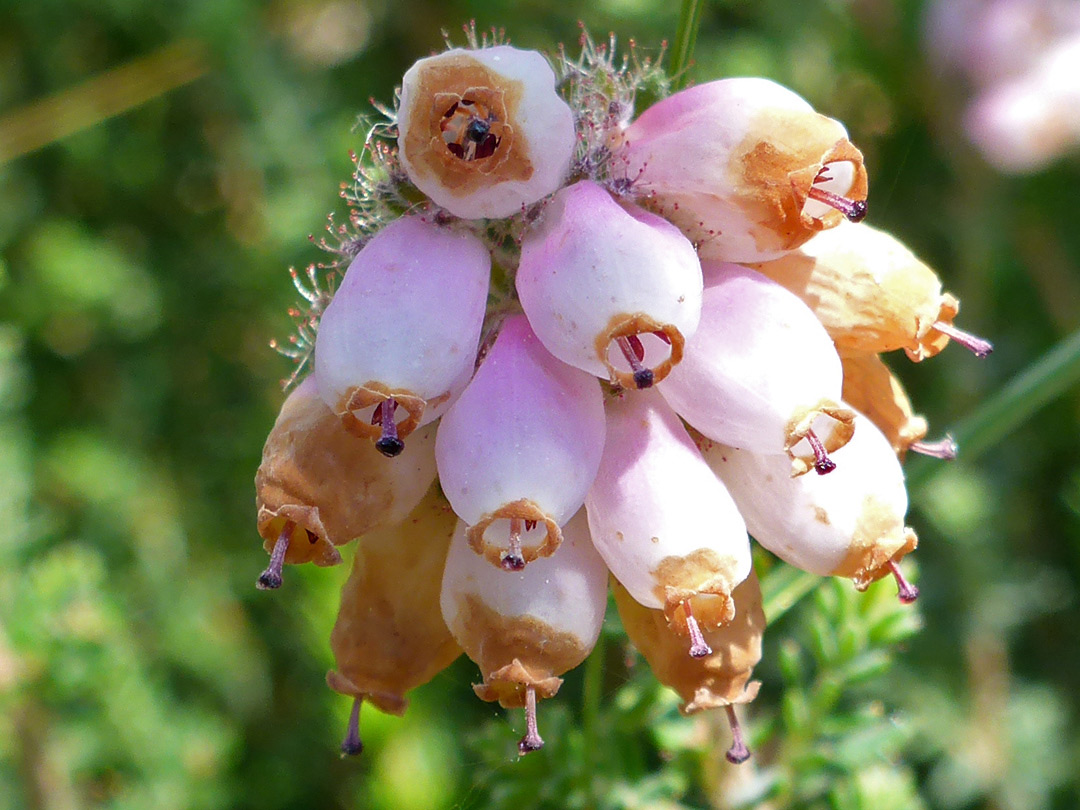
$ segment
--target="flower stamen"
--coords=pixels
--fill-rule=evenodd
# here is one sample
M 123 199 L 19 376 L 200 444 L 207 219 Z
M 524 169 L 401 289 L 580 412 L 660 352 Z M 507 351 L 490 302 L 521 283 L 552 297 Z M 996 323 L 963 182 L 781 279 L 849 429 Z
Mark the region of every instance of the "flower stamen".
M 898 564 L 893 560 L 889 560 L 887 565 L 896 580 L 898 588 L 898 598 L 904 604 L 911 604 L 918 598 L 919 594 L 918 588 L 909 582 L 903 575 L 899 568 Z
M 643 362 L 645 355 L 645 351 L 640 339 L 637 335 L 616 337 L 616 342 L 627 362 L 630 366 L 634 382 L 638 389 L 643 389 L 651 387 L 654 381 L 654 375 L 652 370 L 644 367 Z
M 973 353 L 976 357 L 981 359 L 986 357 L 993 352 L 993 346 L 991 342 L 960 329 L 951 324 L 941 321 L 936 321 L 932 327 Z
M 733 764 L 740 764 L 751 758 L 751 753 L 744 740 L 740 723 L 738 719 L 733 706 L 729 704 L 725 708 L 727 715 L 733 738 L 732 745 L 725 754 L 725 758 Z
M 867 202 L 863 200 L 852 200 L 846 197 L 813 185 L 807 193 L 808 197 L 824 204 L 841 212 L 851 222 L 861 222 L 865 217 L 868 210 Z
M 398 435 L 397 426 L 394 415 L 397 408 L 397 403 L 392 397 L 386 399 L 376 407 L 372 415 L 371 424 L 381 426 L 381 436 L 375 443 L 376 449 L 385 456 L 391 458 L 400 454 L 404 448 L 404 442 Z
M 360 709 L 363 701 L 362 697 L 355 697 L 352 706 L 348 723 L 346 735 L 341 745 L 340 750 L 344 756 L 356 756 L 363 752 L 363 746 L 359 732 L 359 721 Z
M 912 442 L 909 446 L 910 450 L 929 457 L 945 460 L 953 460 L 957 457 L 959 450 L 958 445 L 951 435 L 946 434 L 944 438 L 936 442 L 918 441 Z
M 690 600 L 681 603 L 685 614 L 686 625 L 690 636 L 691 644 L 689 650 L 689 655 L 693 658 L 697 659 L 706 657 L 712 654 L 713 651 L 705 640 L 699 625 L 693 615 Z
M 824 475 L 829 473 L 836 469 L 836 463 L 830 459 L 824 446 L 813 430 L 808 430 L 805 437 L 807 441 L 810 445 L 815 458 L 814 469 L 820 475 Z
M 525 715 L 526 719 L 526 733 L 518 743 L 519 754 L 523 756 L 531 752 L 539 750 L 543 747 L 544 743 L 538 732 L 537 717 L 537 705 L 535 688 L 530 685 L 525 687 L 526 695 Z
M 256 587 L 261 590 L 278 589 L 282 583 L 282 571 L 291 536 L 296 526 L 295 522 L 290 520 L 285 523 L 275 543 L 268 566 L 259 576 L 256 583 Z
M 524 521 L 519 518 L 511 518 L 507 549 L 501 558 L 501 567 L 508 571 L 521 571 L 526 564 L 522 551 L 521 537 Z M 537 521 L 529 521 L 534 528 Z

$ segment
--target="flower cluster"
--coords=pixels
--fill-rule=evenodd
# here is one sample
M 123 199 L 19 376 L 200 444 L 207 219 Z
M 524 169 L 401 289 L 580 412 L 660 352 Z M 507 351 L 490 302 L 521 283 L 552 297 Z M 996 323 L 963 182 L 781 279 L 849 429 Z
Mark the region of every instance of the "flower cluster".
M 634 117 L 635 93 L 663 76 L 651 61 L 622 60 L 585 38 L 580 59 L 554 58 L 472 38 L 471 46 L 419 60 L 407 73 L 389 123 L 373 128 L 347 196 L 354 214 L 331 248 L 346 269 L 332 296 L 313 288 L 293 355 L 314 371 L 292 390 L 268 439 L 256 479 L 259 531 L 272 558 L 258 586 L 278 588 L 284 563 L 338 564 L 340 547 L 359 538 L 331 642 L 336 662 L 328 685 L 355 700 L 343 751 L 360 752 L 359 705 L 402 713 L 408 690 L 429 680 L 463 651 L 480 667 L 479 698 L 526 710 L 522 753 L 540 748 L 536 701 L 556 695 L 565 672 L 583 662 L 599 637 L 610 579 L 624 627 L 660 680 L 680 693 L 685 713 L 724 707 L 733 730 L 732 762 L 748 757 L 733 706 L 752 700 L 765 620 L 748 536 L 789 563 L 817 574 L 850 578 L 860 590 L 881 576 L 895 576 L 903 602 L 918 595 L 897 565 L 915 546 L 900 459 L 908 449 L 948 457 L 955 447 L 925 442 L 926 426 L 878 355 L 901 348 L 915 361 L 934 355 L 953 339 L 984 355 L 990 346 L 953 326 L 958 306 L 932 272 L 892 237 L 859 222 L 866 215 L 867 172 L 841 124 L 818 113 L 791 91 L 763 79 L 727 78 L 669 95 Z

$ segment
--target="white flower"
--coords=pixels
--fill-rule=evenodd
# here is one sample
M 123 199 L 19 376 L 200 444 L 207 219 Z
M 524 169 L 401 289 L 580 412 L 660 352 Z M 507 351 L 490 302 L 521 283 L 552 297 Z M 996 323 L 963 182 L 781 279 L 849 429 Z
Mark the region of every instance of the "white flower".
M 555 76 L 545 58 L 537 52 L 501 46 L 472 50 L 455 49 L 417 61 L 404 76 L 398 110 L 399 158 L 411 181 L 432 200 L 455 215 L 467 219 L 508 217 L 557 190 L 567 175 L 576 143 L 572 111 L 555 90 Z

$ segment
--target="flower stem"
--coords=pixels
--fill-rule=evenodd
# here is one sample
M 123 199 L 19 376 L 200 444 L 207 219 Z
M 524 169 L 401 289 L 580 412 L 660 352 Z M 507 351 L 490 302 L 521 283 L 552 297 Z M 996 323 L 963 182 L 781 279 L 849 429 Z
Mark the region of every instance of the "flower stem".
M 681 89 L 688 83 L 688 69 L 693 53 L 694 46 L 697 38 L 703 4 L 703 0 L 683 0 L 676 35 L 672 45 L 670 65 L 670 72 L 673 77 L 672 87 L 673 91 Z

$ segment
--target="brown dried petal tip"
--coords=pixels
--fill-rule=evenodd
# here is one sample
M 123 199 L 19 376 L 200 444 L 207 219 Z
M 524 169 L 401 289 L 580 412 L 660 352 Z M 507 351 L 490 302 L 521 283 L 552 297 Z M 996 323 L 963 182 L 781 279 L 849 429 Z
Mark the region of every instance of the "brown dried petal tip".
M 275 543 L 268 566 L 259 576 L 256 583 L 256 587 L 261 590 L 278 589 L 282 583 L 282 571 L 291 536 L 297 525 L 292 521 L 287 521 L 281 531 Z

